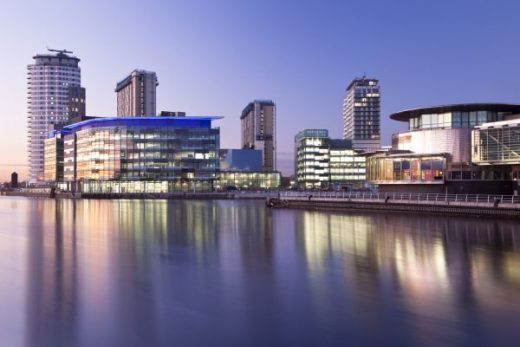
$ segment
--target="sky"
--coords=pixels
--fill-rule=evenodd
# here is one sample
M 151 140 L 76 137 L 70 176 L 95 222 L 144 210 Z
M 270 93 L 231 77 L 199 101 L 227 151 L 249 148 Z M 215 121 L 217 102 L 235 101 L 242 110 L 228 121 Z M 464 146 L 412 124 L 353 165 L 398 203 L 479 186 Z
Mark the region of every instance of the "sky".
M 226 117 L 214 124 L 221 128 L 221 148 L 236 148 L 240 146 L 240 113 L 252 99 L 272 99 L 277 103 L 278 165 L 284 174 L 291 174 L 293 167 L 293 138 L 298 131 L 308 128 L 328 128 L 332 137 L 340 138 L 342 133 L 342 104 L 346 87 L 352 79 L 366 75 L 380 80 L 381 92 L 382 144 L 390 144 L 391 134 L 405 129 L 405 124 L 388 119 L 391 113 L 410 108 L 453 103 L 480 102 L 520 103 L 520 27 L 518 20 L 520 1 L 442 0 L 387 1 L 223 0 L 156 1 L 38 0 L 19 1 L 3 0 L 0 15 L 0 31 L 2 78 L 0 85 L 0 180 L 7 180 L 12 171 L 17 171 L 24 180 L 27 172 L 26 132 L 27 122 L 27 67 L 36 53 L 45 53 L 47 47 L 72 50 L 81 60 L 82 84 L 87 89 L 87 114 L 93 116 L 113 116 L 116 112 L 115 84 L 135 68 L 153 70 L 158 74 L 157 110 L 184 111 L 193 116 L 218 115 Z

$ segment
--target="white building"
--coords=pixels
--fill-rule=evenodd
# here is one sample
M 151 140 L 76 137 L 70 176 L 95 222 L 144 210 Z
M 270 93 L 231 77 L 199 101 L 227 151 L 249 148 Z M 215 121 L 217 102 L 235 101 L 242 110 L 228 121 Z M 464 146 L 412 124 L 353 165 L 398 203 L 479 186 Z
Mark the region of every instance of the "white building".
M 374 151 L 380 149 L 380 90 L 378 80 L 363 77 L 354 79 L 347 88 L 343 106 L 343 120 L 344 124 L 343 131 L 343 135 L 344 139 L 352 141 L 353 148 L 366 151 Z
M 295 173 L 297 182 L 301 187 L 310 188 L 320 188 L 337 186 L 340 187 L 355 186 L 359 187 L 363 185 L 366 178 L 366 172 L 365 157 L 360 150 L 353 150 L 351 141 L 342 139 L 330 139 L 326 129 L 306 129 L 299 132 L 295 137 Z
M 47 132 L 57 125 L 66 123 L 69 119 L 69 109 L 71 88 L 77 90 L 81 85 L 81 73 L 78 64 L 80 59 L 71 55 L 68 51 L 49 50 L 50 54 L 38 54 L 33 57 L 35 63 L 28 65 L 28 145 L 29 167 L 29 180 L 33 182 L 43 180 L 44 168 L 44 142 Z

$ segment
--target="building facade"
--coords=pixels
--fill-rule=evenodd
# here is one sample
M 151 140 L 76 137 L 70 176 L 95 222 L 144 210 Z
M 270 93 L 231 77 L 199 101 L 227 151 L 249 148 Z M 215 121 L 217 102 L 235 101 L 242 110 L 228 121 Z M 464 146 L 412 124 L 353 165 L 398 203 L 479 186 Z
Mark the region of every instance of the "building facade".
M 115 91 L 117 95 L 117 117 L 123 117 L 156 116 L 156 88 L 158 85 L 157 73 L 138 69 L 133 71 L 116 85 Z
M 392 155 L 378 154 L 368 158 L 368 178 L 372 183 L 379 184 L 380 190 L 402 191 L 407 189 L 416 192 L 428 192 L 470 194 L 474 193 L 505 194 L 512 193 L 515 183 L 513 179 L 514 169 L 510 164 L 516 162 L 513 158 L 508 164 L 503 154 L 498 153 L 499 143 L 505 144 L 501 147 L 511 158 L 516 154 L 508 148 L 513 148 L 516 134 L 514 130 L 515 118 L 520 118 L 520 105 L 500 104 L 459 104 L 408 110 L 392 114 L 391 119 L 408 123 L 408 131 L 392 135 Z M 433 170 L 434 175 L 426 174 L 426 180 L 417 178 L 419 173 L 412 175 L 414 169 L 410 161 L 410 174 L 405 176 L 392 174 L 384 170 L 373 171 L 379 165 L 392 161 L 395 169 L 404 158 L 403 152 L 408 153 L 410 157 L 418 158 L 419 162 L 414 165 L 423 165 L 423 161 L 433 160 L 431 169 L 425 166 L 425 170 Z M 443 162 L 442 184 L 439 175 L 441 157 Z
M 295 137 L 295 171 L 297 184 L 305 188 L 321 188 L 339 186 L 354 186 L 358 187 L 364 184 L 366 176 L 365 157 L 361 155 L 361 151 L 352 149 L 352 143 L 348 140 L 338 140 L 330 139 L 326 129 L 307 129 L 298 133 Z
M 85 88 L 78 86 L 69 86 L 69 103 L 68 107 L 69 113 L 69 121 L 76 118 L 82 118 L 86 117 L 86 92 Z
M 486 123 L 475 127 L 472 132 L 473 138 L 473 144 L 472 161 L 478 165 L 520 165 L 520 119 L 490 123 Z
M 472 141 L 473 147 L 472 158 L 472 162 L 477 165 L 482 169 L 482 179 L 500 179 L 513 180 L 516 184 L 516 192 L 520 193 L 519 185 L 520 179 L 520 116 L 516 119 L 508 120 L 500 122 L 488 123 L 476 126 L 472 132 Z
M 44 145 L 44 180 L 48 182 L 62 181 L 64 178 L 64 149 L 63 138 L 60 133 L 57 133 L 52 136 L 46 139 Z
M 266 190 L 279 188 L 281 183 L 281 174 L 278 172 L 250 171 L 220 171 L 218 174 L 218 178 L 215 183 L 215 189 L 220 190 L 234 189 L 241 190 Z
M 255 100 L 247 105 L 244 109 L 241 116 L 241 141 L 243 149 L 256 149 L 262 151 L 262 169 L 265 171 L 276 171 L 276 106 L 273 101 L 259 100 Z
M 215 188 L 219 190 L 262 190 L 279 188 L 281 184 L 281 174 L 277 171 L 267 171 L 263 170 L 262 151 L 257 149 L 221 149 L 219 152 L 220 162 L 220 166 Z
M 353 148 L 369 152 L 380 149 L 380 92 L 379 81 L 375 79 L 363 77 L 354 79 L 347 88 L 343 104 L 343 138 L 352 141 Z
M 222 149 L 219 151 L 220 163 L 220 171 L 262 171 L 262 150 L 242 149 Z
M 211 127 L 211 122 L 219 117 L 119 117 L 115 118 L 99 118 L 69 125 L 58 131 L 52 131 L 46 144 L 49 153 L 53 152 L 54 138 L 63 136 L 63 179 L 59 188 L 72 191 L 93 192 L 135 192 L 144 187 L 152 187 L 154 192 L 158 190 L 176 191 L 185 190 L 211 190 L 219 168 L 218 150 L 219 146 L 219 129 Z M 156 182 L 148 184 L 138 183 L 141 181 Z M 51 178 L 51 165 L 49 165 L 49 178 Z
M 397 192 L 401 191 L 403 187 L 421 186 L 420 191 L 433 193 L 442 191 L 445 181 L 445 176 L 449 155 L 445 153 L 432 154 L 416 154 L 405 151 L 391 151 L 384 153 L 371 154 L 366 157 L 367 172 L 367 179 L 370 183 L 382 186 L 388 185 L 392 185 L 392 191 Z
M 49 54 L 38 54 L 33 57 L 34 62 L 28 66 L 28 146 L 29 168 L 29 181 L 34 182 L 44 179 L 44 142 L 47 131 L 55 126 L 59 126 L 68 122 L 70 117 L 78 113 L 85 112 L 85 92 L 81 85 L 81 72 L 78 64 L 80 59 L 71 55 L 72 52 L 51 50 Z

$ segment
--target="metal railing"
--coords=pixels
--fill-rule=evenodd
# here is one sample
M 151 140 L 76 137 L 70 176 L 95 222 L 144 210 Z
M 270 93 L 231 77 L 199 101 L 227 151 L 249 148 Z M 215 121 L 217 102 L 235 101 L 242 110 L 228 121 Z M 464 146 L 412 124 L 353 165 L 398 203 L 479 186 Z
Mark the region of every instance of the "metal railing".
M 381 201 L 432 202 L 449 202 L 472 203 L 507 204 L 520 204 L 520 196 L 510 195 L 489 195 L 467 194 L 447 194 L 425 193 L 383 193 L 361 192 L 338 192 L 316 191 L 294 192 L 296 191 L 284 191 L 280 193 L 280 198 L 288 200 L 302 199 L 337 200 L 356 200 Z

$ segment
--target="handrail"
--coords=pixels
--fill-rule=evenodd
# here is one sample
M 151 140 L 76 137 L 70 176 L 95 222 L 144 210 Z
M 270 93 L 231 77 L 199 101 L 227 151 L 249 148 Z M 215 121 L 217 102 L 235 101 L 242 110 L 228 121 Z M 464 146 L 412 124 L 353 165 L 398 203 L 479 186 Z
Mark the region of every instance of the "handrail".
M 426 193 L 396 193 L 352 192 L 307 191 L 280 191 L 279 196 L 282 198 L 296 199 L 300 198 L 309 199 L 323 199 L 346 200 L 357 199 L 355 200 L 370 201 L 380 200 L 387 201 L 405 201 L 409 202 L 413 201 L 422 202 L 447 203 L 453 202 L 456 203 L 474 203 L 502 205 L 509 205 L 516 204 L 520 205 L 520 196 L 514 195 L 494 195 L 472 194 L 448 194 Z

